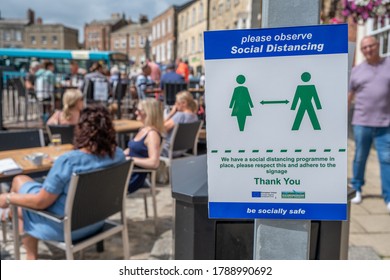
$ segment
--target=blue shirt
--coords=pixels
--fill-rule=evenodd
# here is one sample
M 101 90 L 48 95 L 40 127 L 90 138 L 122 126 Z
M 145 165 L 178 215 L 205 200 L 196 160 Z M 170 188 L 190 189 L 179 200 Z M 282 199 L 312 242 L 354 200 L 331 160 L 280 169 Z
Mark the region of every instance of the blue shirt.
M 78 150 L 71 151 L 59 157 L 54 163 L 43 184 L 36 182 L 27 182 L 20 188 L 20 193 L 38 193 L 42 188 L 50 193 L 59 195 L 56 201 L 50 206 L 46 210 L 60 216 L 64 216 L 65 205 L 69 187 L 70 180 L 73 173 L 84 172 L 110 166 L 122 162 L 126 160 L 122 149 L 117 148 L 113 159 L 108 156 L 100 157 L 96 155 L 88 154 Z M 63 225 L 28 211 L 23 211 L 24 229 L 28 234 L 42 240 L 50 240 L 63 241 Z M 72 232 L 72 239 L 78 239 L 90 235 L 101 227 L 103 223 L 101 222 L 90 227 L 86 227 Z
M 171 71 L 172 72 L 167 72 L 164 74 L 163 75 L 160 82 L 161 89 L 163 89 L 165 83 L 184 83 L 185 81 L 183 76 Z

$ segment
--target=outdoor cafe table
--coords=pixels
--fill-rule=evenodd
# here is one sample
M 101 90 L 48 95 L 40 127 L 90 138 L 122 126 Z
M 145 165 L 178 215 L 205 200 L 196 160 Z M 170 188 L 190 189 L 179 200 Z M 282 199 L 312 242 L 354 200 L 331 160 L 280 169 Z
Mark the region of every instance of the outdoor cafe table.
M 117 139 L 118 143 L 121 148 L 125 148 L 125 134 L 130 133 L 134 133 L 138 131 L 143 125 L 143 123 L 139 121 L 134 120 L 122 119 L 115 119 L 117 120 L 113 120 L 113 122 L 114 128 L 118 136 Z
M 115 119 L 117 120 L 113 120 L 113 122 L 114 128 L 117 133 L 131 133 L 136 132 L 143 126 L 142 122 L 136 120 L 120 119 Z
M 24 149 L 20 149 L 4 151 L 0 151 L 0 159 L 8 158 L 12 158 L 22 169 L 22 173 L 12 175 L 8 175 L 0 174 L 0 181 L 9 181 L 16 175 L 23 174 L 27 175 L 36 173 L 40 173 L 49 171 L 55 159 L 59 156 L 73 149 L 73 145 L 69 144 L 64 144 L 56 147 L 52 146 L 38 147 Z M 38 166 L 34 165 L 27 157 L 34 153 L 43 153 L 48 156 L 44 157 L 42 165 Z

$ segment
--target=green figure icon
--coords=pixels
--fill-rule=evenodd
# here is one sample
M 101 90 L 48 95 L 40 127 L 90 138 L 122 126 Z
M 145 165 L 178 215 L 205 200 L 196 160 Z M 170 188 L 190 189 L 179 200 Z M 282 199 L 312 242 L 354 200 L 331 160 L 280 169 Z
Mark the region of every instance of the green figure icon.
M 229 108 L 233 108 L 231 116 L 236 116 L 238 123 L 240 131 L 244 131 L 245 122 L 247 116 L 252 116 L 250 109 L 254 107 L 247 87 L 243 86 L 237 86 L 234 90 L 232 98 L 230 104 Z M 244 84 L 246 79 L 244 75 L 238 75 L 236 78 L 237 83 L 241 85 Z
M 295 93 L 293 101 L 291 106 L 291 110 L 295 110 L 300 99 L 300 105 L 299 105 L 295 120 L 293 124 L 292 130 L 299 130 L 303 117 L 306 111 L 312 124 L 314 130 L 321 130 L 320 124 L 319 124 L 313 104 L 312 99 L 314 99 L 314 102 L 318 110 L 322 109 L 321 105 L 316 89 L 314 85 L 298 85 Z M 311 78 L 310 73 L 304 72 L 301 76 L 301 80 L 304 82 L 309 82 Z

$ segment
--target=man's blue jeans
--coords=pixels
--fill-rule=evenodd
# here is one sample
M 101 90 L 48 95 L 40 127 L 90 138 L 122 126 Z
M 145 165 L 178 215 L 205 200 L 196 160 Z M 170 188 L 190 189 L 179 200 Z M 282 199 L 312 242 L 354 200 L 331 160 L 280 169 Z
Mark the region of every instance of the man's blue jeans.
M 380 169 L 382 188 L 382 194 L 386 203 L 390 203 L 390 127 L 371 127 L 355 125 L 353 127 L 355 142 L 355 155 L 353 163 L 353 177 L 351 181 L 352 187 L 357 191 L 361 192 L 361 189 L 364 184 L 366 162 L 373 142 L 376 148 L 380 165 Z

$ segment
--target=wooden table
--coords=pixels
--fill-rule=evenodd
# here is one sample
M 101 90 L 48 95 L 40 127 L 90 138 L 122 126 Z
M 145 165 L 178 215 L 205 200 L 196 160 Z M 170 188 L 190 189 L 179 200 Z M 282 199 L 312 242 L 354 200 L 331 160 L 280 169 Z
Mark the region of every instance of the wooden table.
M 143 123 L 139 121 L 135 120 L 121 119 L 115 119 L 117 120 L 113 120 L 113 122 L 114 128 L 117 133 L 126 133 L 137 132 L 143 125 Z
M 46 172 L 50 170 L 55 159 L 59 156 L 73 149 L 73 145 L 69 144 L 65 144 L 57 147 L 51 146 L 39 147 L 23 149 L 19 149 L 0 152 L 0 159 L 11 158 L 23 169 L 22 173 L 12 175 L 8 175 L 0 174 L 0 181 L 9 181 L 15 176 L 21 174 L 31 174 L 35 173 Z M 36 152 L 40 152 L 48 155 L 43 160 L 42 165 L 38 166 L 34 165 L 27 157 L 29 155 Z
M 113 120 L 114 128 L 117 134 L 117 140 L 119 147 L 125 149 L 126 145 L 125 140 L 125 134 L 130 133 L 136 133 L 143 125 L 143 123 L 139 121 L 135 120 L 121 119 L 115 119 L 117 120 Z

